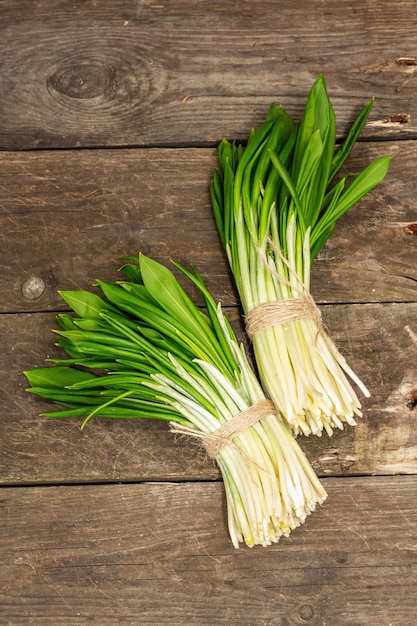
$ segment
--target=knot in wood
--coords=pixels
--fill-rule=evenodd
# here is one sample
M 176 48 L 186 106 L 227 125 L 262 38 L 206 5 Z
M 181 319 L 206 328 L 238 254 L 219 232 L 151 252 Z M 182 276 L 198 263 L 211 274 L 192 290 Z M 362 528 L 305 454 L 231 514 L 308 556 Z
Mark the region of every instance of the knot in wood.
M 48 88 L 50 92 L 55 92 L 68 98 L 89 100 L 98 98 L 112 90 L 115 80 L 115 74 L 112 66 L 98 58 L 90 57 L 77 57 L 65 60 L 47 80 Z

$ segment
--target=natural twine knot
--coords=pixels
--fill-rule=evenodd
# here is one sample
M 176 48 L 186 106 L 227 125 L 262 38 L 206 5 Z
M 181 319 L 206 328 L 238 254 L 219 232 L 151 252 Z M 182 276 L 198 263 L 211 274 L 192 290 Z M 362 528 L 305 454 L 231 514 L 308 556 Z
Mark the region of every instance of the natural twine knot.
M 206 433 L 175 423 L 171 424 L 171 431 L 175 433 L 189 435 L 197 438 L 201 440 L 209 457 L 214 459 L 224 446 L 229 445 L 234 445 L 233 440 L 260 420 L 275 412 L 274 404 L 270 400 L 264 399 L 255 404 L 250 406 L 238 414 L 211 433 Z
M 314 318 L 321 327 L 321 313 L 311 296 L 306 295 L 295 298 L 290 298 L 263 304 L 256 306 L 245 315 L 246 331 L 250 338 L 264 329 L 290 322 L 294 322 L 301 319 Z

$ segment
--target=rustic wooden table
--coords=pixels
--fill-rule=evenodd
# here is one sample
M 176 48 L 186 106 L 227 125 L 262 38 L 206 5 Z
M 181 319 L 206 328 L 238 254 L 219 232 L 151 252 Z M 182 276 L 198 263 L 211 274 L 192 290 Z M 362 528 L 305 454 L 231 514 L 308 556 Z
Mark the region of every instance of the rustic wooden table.
M 173 0 L 0 0 L 0 361 L 1 383 L 0 448 L 0 624 L 16 626 L 122 625 L 415 626 L 417 604 L 417 322 L 417 211 L 415 175 L 417 160 L 417 3 L 382 0 L 241 1 Z M 373 393 L 357 426 L 327 437 L 300 440 L 330 497 L 291 537 L 272 547 L 234 550 L 227 534 L 223 488 L 219 473 L 191 443 L 175 440 L 164 423 L 94 420 L 81 432 L 79 421 L 56 421 L 38 416 L 49 405 L 26 393 L 22 370 L 43 364 L 45 357 L 56 353 L 52 332 L 56 312 L 64 308 L 57 289 L 89 288 L 96 278 L 116 279 L 119 257 L 141 251 L 166 264 L 172 258 L 186 265 L 195 264 L 238 327 L 239 311 L 229 272 L 213 222 L 208 188 L 216 158 L 215 146 L 223 136 L 243 140 L 251 127 L 260 125 L 272 100 L 284 105 L 293 116 L 300 116 L 309 88 L 320 71 L 324 73 L 342 137 L 353 118 L 372 95 L 376 97 L 375 108 L 349 163 L 353 173 L 377 155 L 393 155 L 392 165 L 385 182 L 345 216 L 314 265 L 312 290 L 331 335 Z

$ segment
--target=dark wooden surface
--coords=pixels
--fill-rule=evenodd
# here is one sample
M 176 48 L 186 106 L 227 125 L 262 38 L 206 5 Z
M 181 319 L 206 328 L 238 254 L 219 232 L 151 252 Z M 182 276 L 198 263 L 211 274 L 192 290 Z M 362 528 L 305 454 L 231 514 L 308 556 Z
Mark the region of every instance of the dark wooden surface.
M 417 157 L 417 12 L 415 2 L 313 0 L 308 2 L 174 0 L 170 1 L 0 0 L 0 626 L 241 624 L 249 626 L 414 626 L 417 601 L 417 206 L 415 188 Z M 335 109 L 341 138 L 358 110 L 374 95 L 376 103 L 362 138 L 348 165 L 353 173 L 378 155 L 394 157 L 387 179 L 344 218 L 314 264 L 312 288 L 330 334 L 372 392 L 358 426 L 328 437 L 299 440 L 329 492 L 329 499 L 300 529 L 274 547 L 234 550 L 227 535 L 223 489 L 218 470 L 191 444 L 174 438 L 164 423 L 92 420 L 83 432 L 78 421 L 39 418 L 47 403 L 26 394 L 23 372 L 56 352 L 52 331 L 56 311 L 64 309 L 56 290 L 89 287 L 96 278 L 116 279 L 119 257 L 141 250 L 166 264 L 170 258 L 198 267 L 241 335 L 240 310 L 212 218 L 208 187 L 216 160 L 215 146 L 222 137 L 244 139 L 252 125 L 261 123 L 272 100 L 283 104 L 297 118 L 312 82 L 323 71 Z M 404 123 L 388 120 L 401 113 L 411 117 Z
M 5 489 L 1 505 L 7 513 L 2 530 L 3 553 L 0 580 L 3 588 L 2 613 L 16 626 L 31 624 L 99 624 L 105 626 L 117 624 L 224 625 L 350 624 L 415 624 L 415 565 L 417 510 L 416 505 L 417 491 L 414 477 L 369 477 L 366 481 L 356 478 L 333 478 L 324 480 L 330 500 L 309 519 L 302 530 L 270 549 L 235 551 L 223 529 L 224 503 L 222 485 L 215 483 L 152 484 L 19 488 Z
M 342 131 L 366 97 L 377 96 L 377 102 L 367 134 L 371 136 L 416 136 L 415 68 L 400 59 L 414 58 L 417 17 L 413 1 L 361 1 L 315 0 L 290 2 L 261 0 L 228 1 L 192 0 L 124 0 L 116 3 L 90 0 L 36 0 L 1 0 L 0 52 L 4 95 L 0 104 L 2 131 L 0 146 L 10 149 L 101 146 L 181 146 L 214 144 L 224 135 L 246 138 L 248 127 L 263 120 L 266 106 L 276 98 L 294 115 L 301 112 L 310 84 L 320 72 L 325 71 Z M 411 122 L 403 126 L 387 123 L 388 118 L 403 112 L 411 114 Z

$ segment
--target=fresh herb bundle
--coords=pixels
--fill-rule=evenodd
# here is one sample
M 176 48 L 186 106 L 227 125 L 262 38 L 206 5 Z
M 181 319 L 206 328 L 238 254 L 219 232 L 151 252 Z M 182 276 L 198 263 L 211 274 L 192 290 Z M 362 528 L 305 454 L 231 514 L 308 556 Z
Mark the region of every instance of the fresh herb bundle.
M 266 392 L 295 433 L 321 434 L 324 429 L 330 435 L 335 427 L 343 428 L 344 423 L 355 424 L 355 416 L 361 416 L 361 404 L 347 376 L 353 380 L 365 396 L 369 396 L 368 390 L 350 368 L 322 327 L 319 312 L 310 294 L 310 276 L 312 262 L 333 231 L 339 218 L 382 180 L 387 173 L 390 159 L 386 157 L 375 160 L 351 181 L 339 173 L 360 134 L 372 108 L 373 99 L 360 113 L 342 145 L 337 150 L 335 116 L 321 75 L 311 89 L 301 122 L 297 125 L 282 107 L 271 106 L 263 127 L 251 131 L 246 147 L 223 140 L 218 147 L 220 170 L 215 172 L 211 187 L 213 211 L 221 240 L 226 251 L 245 315 L 261 382 Z
M 270 401 L 266 399 L 258 381 L 221 308 L 212 298 L 199 275 L 176 265 L 201 292 L 207 308 L 207 314 L 193 303 L 170 270 L 142 254 L 136 259 L 131 257 L 121 269 L 129 279 L 112 282 L 97 281 L 100 294 L 87 291 L 60 292 L 63 298 L 76 315 L 58 314 L 57 344 L 69 357 L 50 360 L 55 364 L 25 372 L 31 386 L 28 391 L 61 405 L 61 409 L 43 414 L 52 417 L 83 417 L 83 426 L 94 416 L 113 418 L 154 418 L 171 422 L 173 430 L 200 438 L 207 451 L 216 461 L 223 476 L 227 501 L 229 533 L 236 548 L 243 540 L 248 546 L 270 544 L 300 525 L 326 494 L 300 447 Z

